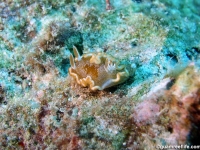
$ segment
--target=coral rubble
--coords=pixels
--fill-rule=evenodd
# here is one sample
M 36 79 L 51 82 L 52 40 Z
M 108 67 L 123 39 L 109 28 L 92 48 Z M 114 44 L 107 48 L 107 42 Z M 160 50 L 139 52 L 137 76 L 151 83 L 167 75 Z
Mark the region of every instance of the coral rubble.
M 20 0 L 0 1 L 0 123 L 0 149 L 28 149 L 33 150 L 37 149 L 66 150 L 92 149 L 127 150 L 154 149 L 158 147 L 173 145 L 186 145 L 190 146 L 199 144 L 200 128 L 200 108 L 199 104 L 200 88 L 200 60 L 200 11 L 200 2 L 196 0 L 191 1 L 185 0 L 116 0 L 68 0 L 50 1 L 42 0 L 38 1 L 28 0 L 24 1 Z

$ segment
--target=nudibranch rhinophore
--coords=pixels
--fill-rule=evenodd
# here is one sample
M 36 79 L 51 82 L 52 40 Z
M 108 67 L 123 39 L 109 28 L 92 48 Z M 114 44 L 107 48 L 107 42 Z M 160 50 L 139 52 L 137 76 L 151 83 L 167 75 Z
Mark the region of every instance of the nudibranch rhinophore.
M 69 73 L 76 81 L 76 82 L 84 87 L 88 87 L 92 90 L 101 90 L 121 83 L 128 79 L 129 75 L 129 72 L 124 65 L 120 64 L 120 61 L 112 56 L 104 53 L 89 53 L 83 54 L 81 57 L 76 47 L 73 47 L 73 51 L 75 56 L 75 59 L 71 53 L 70 56 L 70 62 L 71 66 L 69 69 Z

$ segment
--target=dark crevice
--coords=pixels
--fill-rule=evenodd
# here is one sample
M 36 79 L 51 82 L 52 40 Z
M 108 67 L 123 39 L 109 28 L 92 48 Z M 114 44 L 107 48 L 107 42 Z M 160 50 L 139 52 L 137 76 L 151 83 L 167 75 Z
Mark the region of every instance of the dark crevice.
M 174 79 L 171 80 L 171 81 L 167 83 L 166 88 L 168 90 L 173 86 L 176 80 Z
M 178 59 L 177 56 L 171 53 L 170 53 L 165 56 L 169 57 L 170 60 L 175 63 L 178 63 Z
M 187 49 L 186 52 L 186 56 L 191 60 L 197 59 L 200 52 L 200 49 L 196 47 L 192 47 L 191 49 Z

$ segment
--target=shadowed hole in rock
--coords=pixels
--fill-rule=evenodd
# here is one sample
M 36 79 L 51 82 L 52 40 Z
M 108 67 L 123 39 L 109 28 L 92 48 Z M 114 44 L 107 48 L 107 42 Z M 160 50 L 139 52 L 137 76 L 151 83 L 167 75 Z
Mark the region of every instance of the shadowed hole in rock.
M 200 130 L 199 126 L 197 126 L 194 124 L 192 124 L 192 126 L 190 132 L 188 136 L 188 141 L 190 145 L 198 145 L 199 143 Z
M 69 67 L 70 67 L 69 59 L 63 59 L 61 62 L 61 63 L 59 67 L 61 70 L 62 71 L 60 71 L 62 76 L 63 76 L 67 75 Z
M 168 90 L 174 85 L 175 81 L 175 79 L 172 79 L 171 81 L 167 83 L 166 88 Z
M 177 56 L 171 53 L 170 53 L 166 55 L 169 59 L 170 60 L 175 63 L 178 63 L 178 59 Z
M 136 3 L 141 3 L 143 1 L 141 0 L 131 0 Z
M 190 48 L 192 49 L 187 49 L 186 51 L 186 55 L 190 60 L 197 59 L 200 52 L 200 49 L 195 47 Z

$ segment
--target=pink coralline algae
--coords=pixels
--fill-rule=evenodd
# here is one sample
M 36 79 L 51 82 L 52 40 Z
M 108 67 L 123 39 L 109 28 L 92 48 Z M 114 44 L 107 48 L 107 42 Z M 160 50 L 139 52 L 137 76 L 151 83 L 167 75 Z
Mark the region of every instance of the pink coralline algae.
M 200 71 L 194 66 L 190 66 L 184 70 L 179 76 L 176 82 L 173 86 L 169 92 L 172 100 L 170 111 L 170 115 L 172 123 L 173 131 L 169 139 L 172 138 L 176 139 L 179 144 L 181 144 L 185 143 L 189 134 L 191 134 L 191 135 L 190 139 L 192 137 L 194 133 L 192 133 L 192 124 L 195 125 L 199 125 L 200 123 L 200 75 Z M 173 143 L 176 144 L 178 143 Z
M 137 125 L 142 125 L 153 124 L 157 121 L 159 112 L 160 110 L 160 106 L 157 104 L 152 100 L 146 100 L 144 101 L 138 105 L 135 109 L 135 113 L 133 115 L 135 121 Z

